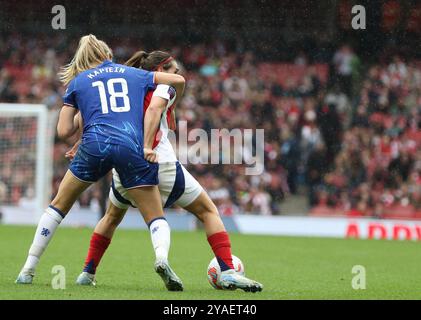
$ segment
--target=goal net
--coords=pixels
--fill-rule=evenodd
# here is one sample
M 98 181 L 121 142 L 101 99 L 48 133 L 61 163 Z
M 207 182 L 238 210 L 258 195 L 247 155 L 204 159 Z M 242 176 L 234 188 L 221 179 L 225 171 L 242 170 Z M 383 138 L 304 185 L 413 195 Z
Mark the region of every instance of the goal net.
M 0 103 L 0 211 L 3 215 L 2 222 L 16 224 L 29 224 L 36 223 L 48 202 L 51 190 L 53 147 L 55 130 L 53 122 L 55 118 L 54 114 L 48 112 L 46 105 L 26 104 L 6 104 Z

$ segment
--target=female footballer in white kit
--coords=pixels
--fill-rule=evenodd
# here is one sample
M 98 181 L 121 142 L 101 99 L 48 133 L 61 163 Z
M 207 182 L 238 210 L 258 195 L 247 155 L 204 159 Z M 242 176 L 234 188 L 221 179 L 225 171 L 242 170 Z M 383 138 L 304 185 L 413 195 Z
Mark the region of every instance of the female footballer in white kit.
M 152 116 L 144 121 L 146 125 L 159 122 L 159 129 L 154 136 L 144 136 L 145 147 L 151 147 L 156 151 L 157 159 L 152 156 L 148 160 L 152 162 L 159 161 L 159 188 L 163 206 L 168 207 L 176 204 L 194 214 L 204 225 L 208 240 L 221 268 L 221 287 L 232 290 L 239 288 L 245 291 L 261 291 L 263 287 L 260 283 L 249 279 L 236 273 L 233 267 L 230 240 L 216 207 L 199 183 L 184 167 L 178 160 L 168 137 L 170 127 L 175 128 L 174 103 L 176 96 L 175 89 L 166 85 L 158 85 L 155 90 L 148 93 L 145 98 L 144 108 L 149 109 L 145 117 Z M 130 205 L 135 206 L 126 189 L 122 186 L 118 173 L 113 169 L 113 180 L 109 195 L 110 203 L 105 215 L 98 223 L 94 231 L 83 271 L 78 277 L 77 283 L 81 285 L 95 285 L 95 275 L 96 269 L 111 240 L 115 230 L 123 218 Z M 159 218 L 152 221 L 147 225 L 150 229 L 156 255 L 155 270 L 162 278 L 168 290 L 175 291 L 183 290 L 182 282 L 172 269 L 167 264 L 170 245 L 170 228 L 165 218 Z M 142 51 L 136 53 L 125 64 L 147 70 L 153 70 L 171 73 L 178 73 L 178 64 L 167 52 L 155 51 L 148 54 Z M 154 239 L 154 228 L 160 228 L 159 238 Z M 155 132 L 145 127 L 145 132 Z

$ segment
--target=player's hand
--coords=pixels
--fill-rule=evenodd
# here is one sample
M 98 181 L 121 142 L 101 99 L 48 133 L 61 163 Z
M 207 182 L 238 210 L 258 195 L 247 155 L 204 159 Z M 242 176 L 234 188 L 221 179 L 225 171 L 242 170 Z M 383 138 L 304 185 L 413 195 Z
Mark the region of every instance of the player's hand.
M 80 144 L 80 139 L 79 141 L 75 143 L 75 144 L 70 150 L 65 153 L 65 157 L 70 160 L 73 160 L 77 152 L 78 148 Z
M 144 158 L 148 161 L 153 163 L 157 163 L 158 161 L 158 155 L 153 149 L 149 148 L 144 148 Z

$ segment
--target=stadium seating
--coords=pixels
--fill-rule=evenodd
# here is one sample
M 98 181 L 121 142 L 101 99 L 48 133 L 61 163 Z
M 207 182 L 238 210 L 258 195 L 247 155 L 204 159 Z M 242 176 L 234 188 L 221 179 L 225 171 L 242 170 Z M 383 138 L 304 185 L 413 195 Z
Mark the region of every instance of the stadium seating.
M 224 212 L 248 212 L 272 214 L 282 214 L 282 200 L 290 193 L 300 193 L 308 196 L 310 215 L 356 215 L 392 218 L 421 218 L 421 156 L 420 151 L 421 61 L 404 61 L 397 56 L 383 64 L 356 66 L 348 80 L 336 71 L 334 62 L 310 64 L 304 59 L 286 63 L 261 61 L 251 51 L 245 54 L 232 51 L 220 40 L 215 44 L 172 48 L 177 58 L 187 69 L 188 86 L 183 100 L 177 108 L 178 120 L 188 120 L 189 128 L 265 128 L 265 172 L 259 176 L 243 176 L 244 167 L 192 165 L 188 168 L 212 195 L 225 195 L 214 200 Z M 33 39 L 28 36 L 14 34 L 2 39 L 3 44 L 12 50 L 0 50 L 0 102 L 46 103 L 52 111 L 61 108 L 61 96 L 64 91 L 56 77 L 59 66 L 70 60 L 74 39 L 68 39 L 65 47 L 59 37 Z M 63 156 L 68 147 L 64 142 L 57 140 L 54 155 L 54 189 L 64 173 L 68 163 Z M 138 48 L 131 42 L 115 43 L 117 60 L 123 61 Z M 93 199 L 105 196 L 98 187 L 92 187 L 80 200 L 81 206 L 89 206 Z M 17 202 L 25 193 L 25 184 L 7 190 L 6 201 Z M 13 143 L 14 137 L 7 137 L 0 133 L 0 143 Z M 7 172 L 0 170 L 0 181 L 6 179 Z M 353 88 L 343 87 L 349 82 Z M 359 58 L 352 53 L 356 62 Z

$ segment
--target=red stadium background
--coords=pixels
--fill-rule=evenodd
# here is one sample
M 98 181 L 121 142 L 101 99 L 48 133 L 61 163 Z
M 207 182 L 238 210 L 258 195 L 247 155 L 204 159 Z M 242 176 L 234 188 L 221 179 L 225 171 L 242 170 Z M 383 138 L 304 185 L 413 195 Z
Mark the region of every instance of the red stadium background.
M 51 30 L 51 1 L 27 1 L 28 14 L 21 14 L 18 2 L 0 1 L 0 102 L 46 104 L 52 112 L 60 109 L 64 90 L 57 78 L 58 68 L 70 60 L 79 36 L 87 32 L 95 33 L 111 44 L 117 61 L 123 62 L 136 50 L 164 49 L 170 51 L 183 67 L 188 83 L 184 99 L 177 108 L 178 120 L 187 120 L 190 128 L 263 128 L 265 132 L 265 172 L 258 176 L 244 176 L 242 166 L 226 165 L 188 165 L 189 169 L 207 190 L 223 215 L 230 216 L 242 213 L 273 215 L 308 214 L 314 216 L 337 216 L 412 219 L 421 219 L 421 47 L 421 4 L 417 1 L 358 1 L 367 7 L 367 30 L 351 29 L 351 8 L 357 1 L 252 1 L 215 2 L 187 0 L 171 3 L 164 1 L 136 1 L 102 2 L 100 11 L 95 4 L 82 1 L 62 1 L 62 5 L 73 3 L 67 14 L 67 30 Z M 26 182 L 35 172 L 20 158 L 24 151 L 11 147 L 34 133 L 31 123 L 21 124 L 22 136 L 13 135 L 5 122 L 0 122 L 0 144 L 16 151 L 0 154 L 0 205 L 17 204 L 32 195 Z M 109 180 L 105 179 L 88 190 L 79 200 L 80 206 L 103 212 L 108 194 Z M 63 155 L 70 145 L 56 138 L 54 148 L 54 168 L 53 189 L 55 193 L 68 164 Z M 12 171 L 6 163 L 12 163 L 18 159 L 19 170 Z M 156 14 L 164 10 L 172 14 Z

